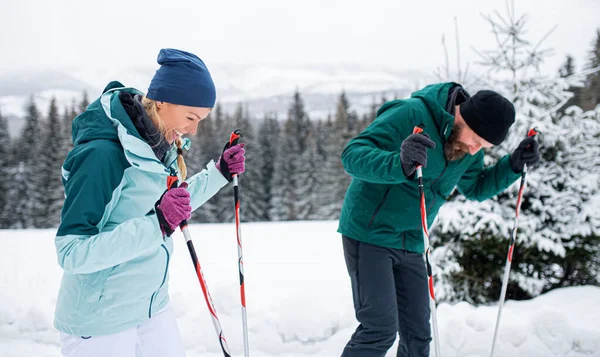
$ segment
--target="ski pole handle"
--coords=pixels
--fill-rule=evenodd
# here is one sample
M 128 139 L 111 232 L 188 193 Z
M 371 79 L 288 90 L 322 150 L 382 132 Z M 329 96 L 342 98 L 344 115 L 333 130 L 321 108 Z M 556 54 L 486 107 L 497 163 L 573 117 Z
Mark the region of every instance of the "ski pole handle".
M 177 176 L 170 175 L 169 177 L 168 175 L 167 182 L 168 190 L 170 190 L 179 186 L 179 182 Z M 188 224 L 187 220 L 183 220 L 180 224 L 179 226 L 182 231 L 188 226 Z
M 413 134 L 419 134 L 423 133 L 424 129 L 423 128 L 419 126 L 415 126 L 413 129 L 412 135 Z M 417 178 L 422 177 L 422 166 L 424 165 L 418 164 L 416 168 Z
M 234 146 L 238 144 L 240 137 L 242 137 L 243 136 L 240 129 L 236 129 L 231 133 L 229 143 L 230 145 L 228 146 Z
M 530 129 L 529 130 L 527 134 L 527 137 L 534 137 L 541 133 L 537 128 L 534 127 Z M 527 170 L 527 165 L 524 165 L 523 169 L 523 173 L 526 174 Z M 529 145 L 524 149 L 528 149 L 531 145 Z
M 239 141 L 240 137 L 242 137 L 243 136 L 240 129 L 236 129 L 231 133 L 229 143 L 229 147 L 231 147 L 237 145 Z M 235 186 L 239 185 L 238 184 L 238 177 L 237 173 L 232 175 L 233 185 Z
M 527 135 L 527 137 L 534 137 L 541 133 L 540 131 L 535 128 L 531 128 L 528 132 Z M 526 149 L 529 148 L 530 145 L 529 144 L 526 148 Z
M 537 128 L 532 128 L 528 131 L 527 135 L 528 137 L 532 137 L 537 135 L 541 133 Z

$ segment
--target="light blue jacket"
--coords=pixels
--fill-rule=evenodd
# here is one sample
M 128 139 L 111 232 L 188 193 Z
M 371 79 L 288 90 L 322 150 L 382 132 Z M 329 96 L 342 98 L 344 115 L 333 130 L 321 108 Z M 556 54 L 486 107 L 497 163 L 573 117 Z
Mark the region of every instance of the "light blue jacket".
M 58 263 L 64 270 L 55 313 L 55 328 L 70 335 L 87 336 L 111 334 L 136 326 L 147 320 L 168 302 L 169 263 L 172 258 L 173 246 L 172 237 L 163 237 L 153 206 L 166 189 L 167 178 L 172 168 L 177 171 L 175 146 L 165 156 L 165 163 L 159 161 L 150 146 L 142 139 L 119 100 L 119 91 L 142 94 L 133 88 L 127 88 L 117 82 L 110 82 L 101 97 L 89 105 L 86 111 L 73 121 L 73 150 L 69 152 L 62 169 L 66 196 L 60 225 L 55 241 Z M 188 179 L 192 209 L 196 209 L 213 196 L 228 182 L 216 168 L 212 160 L 205 169 Z

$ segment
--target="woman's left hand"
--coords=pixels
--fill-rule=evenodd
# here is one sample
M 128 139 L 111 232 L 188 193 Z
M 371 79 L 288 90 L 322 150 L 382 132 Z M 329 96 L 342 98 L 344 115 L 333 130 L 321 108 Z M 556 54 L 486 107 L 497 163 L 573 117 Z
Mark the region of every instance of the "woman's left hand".
M 245 153 L 244 144 L 238 144 L 227 148 L 226 147 L 216 164 L 217 168 L 221 173 L 228 181 L 232 181 L 233 175 L 237 175 L 242 174 L 245 170 Z

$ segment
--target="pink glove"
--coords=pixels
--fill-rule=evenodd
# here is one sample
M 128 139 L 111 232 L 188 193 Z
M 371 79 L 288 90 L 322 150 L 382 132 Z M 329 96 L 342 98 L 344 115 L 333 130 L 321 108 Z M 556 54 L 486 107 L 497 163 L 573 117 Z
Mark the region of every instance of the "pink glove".
M 239 144 L 225 149 L 216 164 L 217 168 L 221 173 L 228 181 L 232 181 L 233 175 L 239 175 L 245 171 L 245 153 L 244 144 Z
M 185 182 L 178 187 L 167 190 L 155 205 L 156 212 L 163 235 L 170 236 L 182 222 L 182 221 L 190 219 L 192 210 L 190 194 L 187 190 L 188 184 Z

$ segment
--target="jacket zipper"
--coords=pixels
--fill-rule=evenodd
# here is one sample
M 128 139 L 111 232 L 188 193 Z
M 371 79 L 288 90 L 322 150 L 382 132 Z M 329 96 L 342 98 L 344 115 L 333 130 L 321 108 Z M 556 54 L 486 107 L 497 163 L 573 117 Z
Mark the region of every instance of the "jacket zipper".
M 377 214 L 381 208 L 385 201 L 388 195 L 391 188 L 389 185 L 386 190 L 382 199 L 376 208 L 369 222 L 368 227 L 368 228 L 372 228 L 371 227 Z
M 163 286 L 166 280 L 168 269 L 170 257 L 170 255 L 167 249 L 164 245 L 160 246 L 165 250 L 167 258 L 163 279 L 160 285 L 156 291 L 152 294 L 149 307 L 149 318 L 153 317 L 152 316 L 152 305 L 155 297 L 158 292 Z

